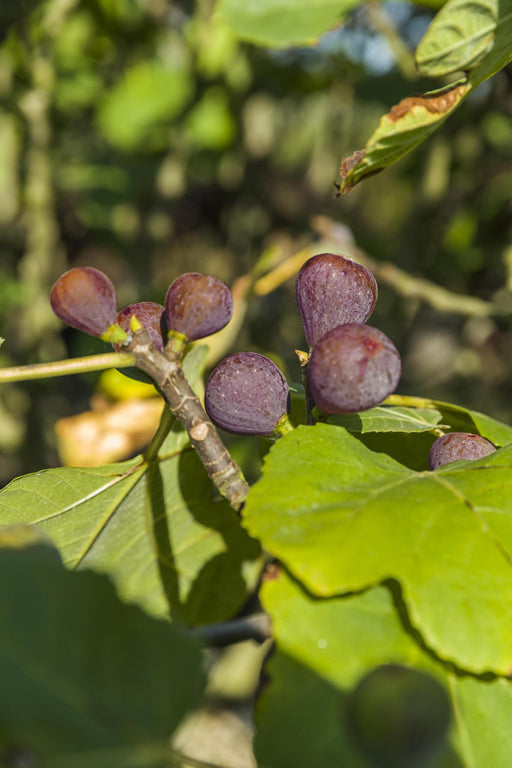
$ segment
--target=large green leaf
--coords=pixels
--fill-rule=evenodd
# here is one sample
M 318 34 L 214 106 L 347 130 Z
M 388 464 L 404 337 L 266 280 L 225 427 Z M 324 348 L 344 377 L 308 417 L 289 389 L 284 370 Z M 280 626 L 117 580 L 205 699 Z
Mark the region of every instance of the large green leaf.
M 251 564 L 258 555 L 258 547 L 240 527 L 236 513 L 224 502 L 214 500 L 210 481 L 192 450 L 188 448 L 167 455 L 149 465 L 138 459 L 123 464 L 91 469 L 66 468 L 43 471 L 15 480 L 0 493 L 0 520 L 3 525 L 18 523 L 37 525 L 52 538 L 59 549 L 66 565 L 71 568 L 93 568 L 111 575 L 123 599 L 135 601 L 154 615 L 166 615 L 168 610 L 192 623 L 216 621 L 230 617 L 246 598 L 247 587 L 243 577 L 252 578 Z
M 303 44 L 314 44 L 319 37 L 337 24 L 341 23 L 343 16 L 358 4 L 357 0 L 283 0 L 220 0 L 217 7 L 219 15 L 240 38 L 259 44 L 278 48 Z
M 494 39 L 499 16 L 499 0 L 450 0 L 436 16 L 416 50 L 415 58 L 419 71 L 426 76 L 443 76 L 457 71 L 473 68 L 475 64 L 487 51 Z M 503 17 L 500 23 L 505 23 Z
M 202 686 L 201 653 L 195 643 L 174 625 L 150 617 L 137 607 L 122 604 L 107 578 L 91 572 L 69 573 L 56 558 L 42 555 L 38 546 L 25 549 L 0 549 L 0 581 L 4 586 L 0 598 L 0 677 L 0 764 L 5 765 L 43 765 L 48 768 L 120 768 L 137 765 L 152 768 L 167 766 L 169 737 L 190 708 L 197 703 Z
M 441 429 L 445 431 L 463 431 L 480 434 L 498 446 L 503 446 L 512 443 L 512 427 L 481 412 L 448 402 L 406 395 L 391 395 L 380 405 L 358 413 L 330 416 L 324 419 L 329 423 L 344 427 L 351 433 L 364 435 L 374 433 L 381 433 L 384 441 L 389 440 L 389 433 L 426 433 Z M 304 391 L 297 385 L 291 385 L 292 405 L 292 422 L 297 425 L 305 423 Z
M 392 395 L 387 399 L 393 403 L 408 402 L 417 403 L 417 407 L 396 407 L 380 406 L 378 410 L 383 411 L 391 417 L 374 418 L 369 416 L 373 410 L 344 417 L 330 417 L 329 422 L 343 426 L 356 436 L 373 451 L 386 453 L 407 467 L 420 471 L 428 467 L 428 456 L 434 437 L 431 433 L 434 428 L 439 428 L 445 431 L 462 431 L 480 434 L 498 446 L 502 446 L 512 443 L 512 427 L 496 420 L 482 413 L 453 404 L 435 400 L 397 395 Z M 411 418 L 409 425 L 407 419 L 401 426 L 397 411 L 406 411 Z M 442 423 L 434 424 L 434 413 L 441 419 Z M 433 422 L 430 429 L 426 429 L 429 418 Z M 419 427 L 413 432 L 415 423 Z M 422 422 L 425 428 L 420 430 Z
M 252 487 L 244 512 L 246 526 L 270 553 L 278 557 L 315 595 L 330 596 L 364 588 L 390 578 L 399 580 L 413 624 L 438 655 L 472 671 L 508 673 L 512 665 L 512 445 L 475 462 L 457 462 L 433 472 L 415 472 L 383 454 L 372 452 L 340 427 L 318 424 L 314 427 L 299 427 L 274 445 L 266 459 L 262 479 Z
M 277 649 L 266 666 L 267 683 L 257 707 L 255 749 L 259 764 L 268 768 L 309 768 L 313 765 L 334 766 L 341 768 L 373 768 L 353 738 L 353 727 L 348 716 L 353 690 L 365 676 L 377 667 L 387 664 L 400 665 L 427 675 L 439 684 L 451 706 L 452 716 L 448 731 L 431 760 L 413 764 L 438 768 L 472 768 L 505 767 L 512 763 L 512 739 L 509 726 L 512 715 L 512 682 L 498 678 L 486 680 L 456 673 L 423 649 L 402 623 L 390 592 L 385 587 L 377 587 L 359 595 L 324 600 L 312 599 L 282 571 L 277 578 L 265 584 L 262 593 L 263 605 L 271 617 Z M 403 735 L 414 743 L 421 731 Z M 416 711 L 424 703 L 414 700 L 410 703 Z M 382 766 L 389 764 L 381 754 Z M 375 723 L 374 730 L 377 734 L 380 723 Z
M 438 46 L 437 59 L 444 68 L 444 51 L 448 55 L 451 43 L 447 43 L 445 37 L 447 26 L 443 19 L 449 19 L 449 24 L 453 23 L 450 7 L 459 19 L 460 7 L 464 7 L 464 28 L 460 31 L 451 31 L 450 35 L 460 35 L 469 41 L 464 68 L 471 71 L 467 77 L 440 90 L 417 96 L 407 97 L 394 106 L 388 114 L 382 117 L 379 126 L 367 142 L 365 148 L 344 159 L 340 168 L 341 177 L 340 194 L 348 193 L 359 181 L 383 170 L 415 147 L 441 125 L 444 121 L 478 85 L 507 65 L 512 59 L 512 0 L 503 0 L 494 6 L 492 0 L 485 7 L 481 1 L 455 5 L 461 0 L 452 0 L 452 4 L 447 4 L 436 18 L 426 36 L 426 48 L 431 58 L 434 45 Z M 463 33 L 470 28 L 484 30 L 491 14 L 496 14 L 493 34 L 486 34 L 473 48 L 470 37 Z M 435 68 L 436 57 L 427 63 L 431 71 Z M 425 56 L 423 44 L 419 45 L 420 59 Z M 485 51 L 478 46 L 485 46 Z M 470 26 L 469 18 L 473 19 Z
M 46 470 L 16 479 L 0 492 L 0 525 L 24 524 L 37 525 L 55 542 L 69 568 L 91 567 L 111 575 L 123 599 L 136 601 L 153 615 L 166 615 L 169 611 L 193 624 L 224 620 L 234 614 L 246 598 L 248 584 L 256 575 L 259 547 L 240 526 L 239 518 L 227 503 L 214 498 L 213 486 L 190 445 L 185 431 L 177 424 L 165 440 L 157 458 L 149 463 L 138 457 L 128 462 L 90 469 L 64 468 Z M 186 358 L 186 370 L 197 391 L 200 387 L 198 380 L 206 349 L 198 347 Z

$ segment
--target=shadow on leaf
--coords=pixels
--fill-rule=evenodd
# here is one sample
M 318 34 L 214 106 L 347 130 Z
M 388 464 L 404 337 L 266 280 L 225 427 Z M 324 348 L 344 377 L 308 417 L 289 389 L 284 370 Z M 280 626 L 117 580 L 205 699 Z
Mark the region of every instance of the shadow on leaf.
M 165 471 L 165 462 L 157 462 L 148 467 L 147 506 L 149 531 L 157 557 L 160 578 L 172 615 L 180 618 L 190 625 L 197 625 L 224 620 L 233 616 L 243 604 L 258 575 L 258 561 L 261 551 L 258 542 L 250 537 L 241 526 L 239 518 L 226 502 L 215 499 L 210 481 L 193 450 L 185 450 L 180 455 L 177 468 L 177 477 Z

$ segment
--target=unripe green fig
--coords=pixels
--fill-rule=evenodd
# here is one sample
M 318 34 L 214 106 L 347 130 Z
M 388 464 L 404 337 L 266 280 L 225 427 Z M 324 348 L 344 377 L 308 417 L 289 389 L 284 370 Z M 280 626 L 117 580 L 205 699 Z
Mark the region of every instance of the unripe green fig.
M 347 718 L 351 737 L 365 758 L 376 768 L 433 768 L 432 758 L 443 746 L 452 715 L 450 702 L 446 691 L 435 678 L 423 672 L 394 664 L 388 664 L 374 669 L 363 678 L 349 695 L 347 701 Z

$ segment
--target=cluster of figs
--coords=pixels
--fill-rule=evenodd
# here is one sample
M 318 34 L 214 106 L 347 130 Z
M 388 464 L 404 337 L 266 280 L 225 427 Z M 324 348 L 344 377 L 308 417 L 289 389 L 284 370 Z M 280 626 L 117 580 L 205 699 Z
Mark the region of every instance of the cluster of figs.
M 353 413 L 366 410 L 380 403 L 397 388 L 401 374 L 401 358 L 392 341 L 381 331 L 366 324 L 377 301 L 377 283 L 372 273 L 363 266 L 340 255 L 324 253 L 312 257 L 301 267 L 296 284 L 296 299 L 309 349 L 307 364 L 307 385 L 318 409 L 326 415 Z M 76 267 L 63 274 L 52 287 L 50 302 L 54 313 L 68 325 L 110 343 L 118 350 L 130 343 L 134 329 L 143 326 L 157 349 L 179 355 L 188 343 L 218 332 L 230 321 L 234 307 L 230 289 L 218 278 L 198 273 L 184 273 L 170 285 L 163 305 L 152 302 L 141 302 L 130 305 L 118 312 L 115 288 L 105 273 L 91 267 Z M 206 385 L 205 408 L 212 421 L 227 432 L 255 435 L 283 434 L 291 428 L 289 420 L 290 394 L 285 376 L 272 360 L 256 352 L 241 352 L 226 357 L 212 372 Z M 431 470 L 455 460 L 480 458 L 496 449 L 491 443 L 478 435 L 452 432 L 441 437 L 432 445 L 429 460 Z

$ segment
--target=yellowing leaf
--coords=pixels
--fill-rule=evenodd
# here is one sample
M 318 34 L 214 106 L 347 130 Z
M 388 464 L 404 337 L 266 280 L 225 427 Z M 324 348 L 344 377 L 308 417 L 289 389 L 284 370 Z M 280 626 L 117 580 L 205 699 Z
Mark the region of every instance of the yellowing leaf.
M 428 137 L 462 102 L 476 87 L 512 61 L 512 0 L 489 0 L 473 2 L 466 0 L 451 0 L 438 14 L 418 47 L 417 60 L 423 74 L 438 75 L 463 69 L 468 70 L 467 77 L 443 89 L 403 99 L 384 117 L 364 148 L 344 159 L 340 167 L 341 182 L 339 186 L 340 195 L 346 194 L 361 180 L 376 174 L 399 159 Z
M 364 150 L 357 151 L 341 163 L 340 173 L 342 180 L 339 189 L 339 195 L 347 194 L 362 179 L 380 172 L 425 140 L 459 105 L 471 90 L 470 83 L 463 81 L 443 89 L 417 96 L 406 97 L 392 108 L 390 112 L 382 117 L 379 126 L 368 141 Z

